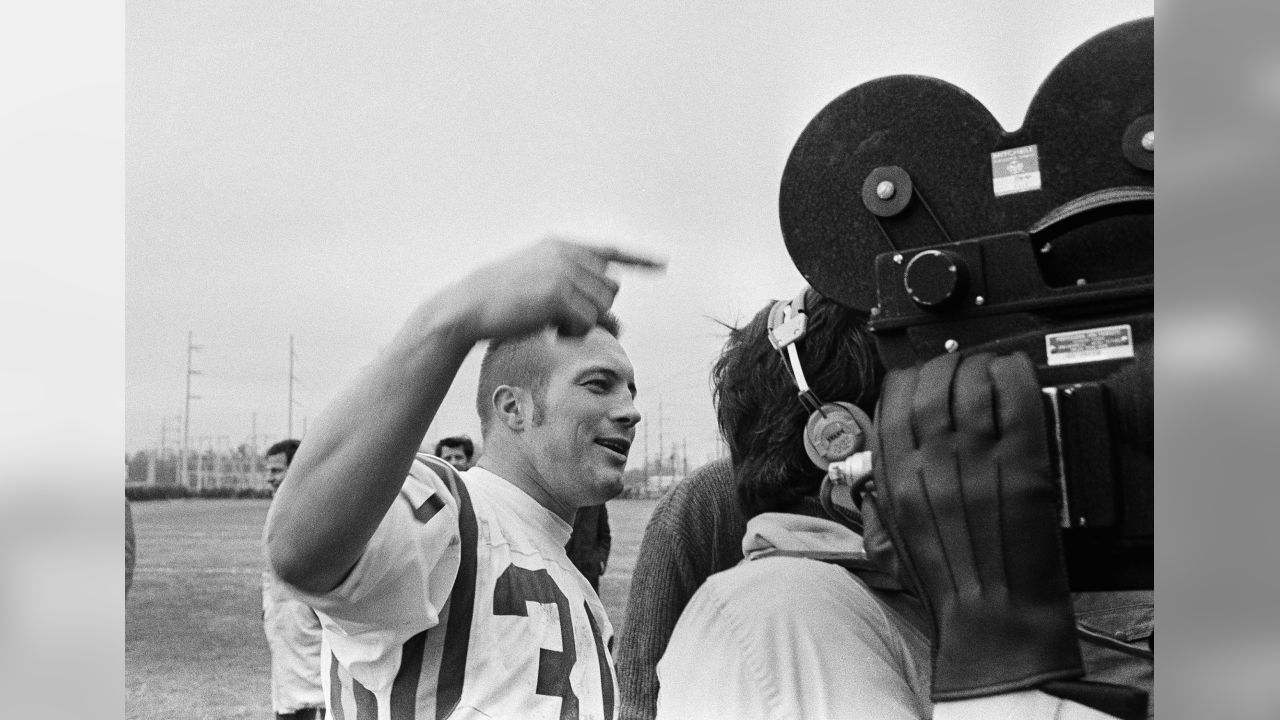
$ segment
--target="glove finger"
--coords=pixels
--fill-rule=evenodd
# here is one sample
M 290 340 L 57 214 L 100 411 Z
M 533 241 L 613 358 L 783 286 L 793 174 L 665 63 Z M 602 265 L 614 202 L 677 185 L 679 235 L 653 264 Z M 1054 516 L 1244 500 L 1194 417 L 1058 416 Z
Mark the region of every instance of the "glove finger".
M 921 526 L 932 527 L 932 518 L 914 509 L 913 495 L 919 497 L 917 479 L 920 457 L 915 448 L 910 419 L 911 398 L 918 375 L 917 367 L 891 371 L 886 378 L 875 415 L 872 436 L 873 481 L 865 486 L 863 507 L 864 545 L 873 561 L 892 574 L 927 605 L 929 596 L 923 590 L 912 554 L 918 547 L 907 542 L 908 536 L 914 541 Z
M 1002 500 L 1002 531 L 1006 538 L 1005 546 L 1017 549 L 1007 554 L 1006 562 L 1010 585 L 1016 592 L 1046 599 L 1066 596 L 1067 590 L 1057 518 L 1057 490 L 1050 472 L 1044 411 L 1033 365 L 1025 355 L 1018 354 L 997 359 L 990 368 L 995 391 L 996 410 L 1000 427 L 999 465 Z
M 862 513 L 864 529 L 864 549 L 869 559 L 885 572 L 898 579 L 906 587 L 917 591 L 914 580 L 906 570 L 910 567 L 898 555 L 895 541 L 888 526 L 880 520 L 882 512 L 873 481 L 868 487 L 862 505 Z
M 995 358 L 990 365 L 991 381 L 995 390 L 995 415 L 1002 441 L 1002 446 L 1011 452 L 1035 454 L 1043 456 L 1046 468 L 1048 463 L 1046 420 L 1041 391 L 1032 362 L 1024 353 L 1016 353 L 1011 355 Z
M 960 361 L 953 384 L 953 412 L 958 430 L 967 436 L 973 436 L 987 443 L 998 431 L 994 404 L 993 389 L 989 368 L 996 359 L 991 353 L 977 353 L 965 357 Z
M 878 462 L 887 458 L 893 458 L 916 447 L 911 417 L 911 402 L 919 376 L 919 367 L 891 370 L 885 377 L 873 424 L 879 447 L 874 459 Z
M 929 519 L 933 524 L 914 539 L 920 550 L 922 583 L 933 587 L 936 592 L 957 593 L 961 587 L 974 588 L 977 581 L 973 532 L 982 519 L 972 513 L 969 485 L 980 485 L 980 479 L 965 474 L 985 475 L 980 456 L 964 457 L 958 442 L 965 432 L 964 408 L 957 406 L 962 386 L 986 384 L 983 362 L 989 355 L 972 359 L 951 355 L 932 360 L 923 367 L 914 397 L 914 417 L 922 469 L 918 476 L 911 507 L 901 509 L 913 518 Z M 981 379 L 978 383 L 966 378 L 976 370 Z
M 1046 505 L 1051 511 L 1056 501 L 1056 490 L 1049 467 L 1049 457 L 1045 414 L 1039 386 L 1032 363 L 1025 355 L 1017 354 L 995 359 L 990 366 L 999 436 L 998 461 L 1004 471 L 1005 493 L 1008 497 Z
M 930 439 L 941 437 L 954 429 L 954 419 L 951 412 L 951 388 L 960 359 L 958 355 L 952 353 L 933 358 L 921 366 L 911 399 L 912 425 L 916 446 L 929 444 Z
M 953 564 L 973 581 L 985 586 L 989 580 L 1003 573 L 1003 543 L 997 518 L 999 510 L 999 489 L 995 479 L 995 449 L 997 440 L 992 383 L 988 370 L 994 356 L 989 353 L 978 353 L 964 358 L 959 362 L 952 388 L 952 413 L 955 420 L 955 488 L 945 488 L 941 482 L 930 482 L 930 489 L 934 506 L 944 509 L 939 513 L 950 537 L 947 546 Z

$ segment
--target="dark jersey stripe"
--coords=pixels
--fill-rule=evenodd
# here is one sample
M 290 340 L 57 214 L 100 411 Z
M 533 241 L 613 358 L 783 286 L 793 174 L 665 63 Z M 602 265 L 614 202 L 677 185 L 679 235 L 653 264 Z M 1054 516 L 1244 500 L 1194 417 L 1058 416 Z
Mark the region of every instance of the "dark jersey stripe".
M 613 718 L 614 694 L 614 686 L 612 674 L 610 670 L 608 658 L 601 632 L 588 603 L 584 602 L 584 610 L 588 618 L 595 645 L 599 668 L 605 718 Z
M 469 494 L 461 478 L 452 466 L 436 457 L 419 458 L 440 476 L 457 500 L 459 509 L 460 563 L 449 601 L 449 615 L 446 626 L 437 686 L 436 719 L 442 720 L 452 713 L 460 702 L 465 674 L 475 596 L 478 532 L 477 522 Z
M 330 661 L 330 686 L 329 713 L 333 720 L 345 720 L 345 717 L 342 704 L 342 685 L 339 673 L 339 664 L 336 658 L 331 654 Z
M 420 676 L 425 644 L 429 630 L 424 630 L 406 641 L 402 648 L 400 667 L 394 680 L 390 697 L 390 720 L 415 720 L 416 714 L 417 693 Z
M 356 714 L 357 720 L 377 720 L 377 702 L 376 695 L 371 691 L 366 688 L 357 680 L 353 676 L 352 680 L 353 686 L 353 692 L 356 708 Z

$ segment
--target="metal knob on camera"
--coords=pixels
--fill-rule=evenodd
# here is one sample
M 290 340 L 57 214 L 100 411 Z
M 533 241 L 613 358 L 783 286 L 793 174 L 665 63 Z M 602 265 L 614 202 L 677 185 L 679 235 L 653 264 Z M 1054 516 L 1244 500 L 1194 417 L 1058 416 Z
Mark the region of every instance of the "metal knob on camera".
M 910 259 L 903 273 L 903 285 L 908 296 L 918 305 L 927 309 L 941 309 L 966 295 L 969 283 L 969 270 L 963 258 L 953 251 L 932 249 L 920 252 Z

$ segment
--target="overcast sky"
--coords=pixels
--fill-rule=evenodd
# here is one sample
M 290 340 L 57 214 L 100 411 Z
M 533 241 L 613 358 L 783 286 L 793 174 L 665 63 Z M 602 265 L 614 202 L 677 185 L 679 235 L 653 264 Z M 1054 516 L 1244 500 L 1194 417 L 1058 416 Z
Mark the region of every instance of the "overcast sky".
M 126 448 L 156 447 L 165 423 L 171 445 L 180 437 L 189 331 L 197 344 L 190 432 L 193 444 L 252 442 L 255 414 L 259 447 L 286 434 L 290 335 L 296 346 L 294 436 L 390 338 L 415 304 L 485 262 L 554 232 L 597 236 L 668 259 L 668 272 L 659 276 L 622 272 L 617 308 L 637 377 L 643 423 L 636 440 L 657 454 L 659 423 L 666 448 L 686 442 L 691 463 L 701 463 L 718 449 L 707 372 L 726 335 L 719 322 L 741 323 L 771 298 L 792 296 L 803 284 L 784 247 L 776 212 L 780 177 L 791 148 L 812 116 L 843 91 L 886 74 L 913 73 L 941 78 L 975 95 L 1007 129 L 1015 129 L 1042 78 L 1074 46 L 1117 23 L 1154 13 L 1151 1 L 1076 2 L 854 3 L 494 3 L 132 2 L 127 4 Z M 480 353 L 472 352 L 426 439 L 479 430 L 472 404 Z

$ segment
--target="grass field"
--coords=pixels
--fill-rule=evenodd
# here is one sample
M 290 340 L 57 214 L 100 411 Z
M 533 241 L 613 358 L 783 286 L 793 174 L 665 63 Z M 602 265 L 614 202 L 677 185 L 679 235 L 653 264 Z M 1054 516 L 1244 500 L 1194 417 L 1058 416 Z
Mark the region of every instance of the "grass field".
M 261 569 L 260 536 L 268 505 L 266 500 L 179 500 L 134 503 L 133 510 L 138 542 L 138 563 L 126 607 L 126 717 L 142 720 L 179 717 L 191 720 L 270 717 L 269 655 L 261 624 Z M 617 632 L 621 629 L 636 553 L 655 500 L 620 500 L 609 503 L 612 550 L 607 572 L 601 582 L 601 596 Z

